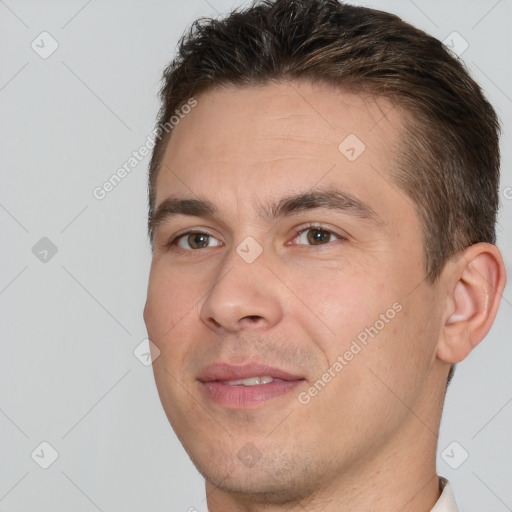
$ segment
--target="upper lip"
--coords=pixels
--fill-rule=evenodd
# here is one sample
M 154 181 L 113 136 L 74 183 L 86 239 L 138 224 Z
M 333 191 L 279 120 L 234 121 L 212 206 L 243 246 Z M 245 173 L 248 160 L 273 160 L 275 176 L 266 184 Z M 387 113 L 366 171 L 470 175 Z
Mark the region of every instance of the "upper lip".
M 203 368 L 198 377 L 198 380 L 203 382 L 220 381 L 226 381 L 241 380 L 252 377 L 263 376 L 269 376 L 273 378 L 290 381 L 303 380 L 303 377 L 278 368 L 263 364 L 255 363 L 249 363 L 241 365 L 235 365 L 227 363 L 214 363 Z

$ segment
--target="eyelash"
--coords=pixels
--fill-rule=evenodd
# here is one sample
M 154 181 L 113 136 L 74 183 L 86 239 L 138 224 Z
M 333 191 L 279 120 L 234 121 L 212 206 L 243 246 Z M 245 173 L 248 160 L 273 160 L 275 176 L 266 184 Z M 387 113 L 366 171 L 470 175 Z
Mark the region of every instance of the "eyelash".
M 175 236 L 164 246 L 168 247 L 172 247 L 177 246 L 177 245 L 181 239 L 187 236 L 195 234 L 202 234 L 215 238 L 215 237 L 206 231 L 204 230 L 195 229 L 191 229 L 191 230 L 179 234 Z M 193 251 L 192 249 L 188 251 Z
M 300 235 L 307 231 L 312 230 L 320 230 L 332 235 L 333 235 L 339 239 L 334 241 L 340 241 L 347 240 L 348 238 L 332 230 L 327 228 L 321 224 L 317 223 L 308 223 L 299 229 L 291 239 L 292 241 L 297 239 Z M 216 238 L 205 230 L 194 229 L 179 234 L 173 237 L 165 246 L 168 247 L 176 247 L 179 242 L 183 237 L 195 234 L 202 234 Z M 192 252 L 200 249 L 183 249 Z M 329 242 L 326 244 L 318 244 L 321 245 L 327 245 L 334 242 Z M 299 245 L 308 245 L 306 244 L 296 244 Z M 223 245 L 222 241 L 220 245 Z
M 339 240 L 334 240 L 336 241 L 347 240 L 347 237 L 330 229 L 319 223 L 311 222 L 313 223 L 307 223 L 298 231 L 296 233 L 293 237 L 292 240 L 296 239 L 305 232 L 311 230 L 315 230 L 324 231 L 324 232 L 335 236 Z M 334 243 L 329 241 L 327 244 L 318 244 L 321 245 L 326 245 Z M 307 245 L 305 244 L 296 244 L 299 245 Z

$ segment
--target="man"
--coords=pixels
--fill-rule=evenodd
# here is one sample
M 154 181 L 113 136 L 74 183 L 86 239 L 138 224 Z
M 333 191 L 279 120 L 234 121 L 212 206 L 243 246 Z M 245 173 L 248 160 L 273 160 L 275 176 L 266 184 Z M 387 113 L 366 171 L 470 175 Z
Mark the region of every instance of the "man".
M 484 338 L 494 320 L 505 283 L 504 261 L 494 243 L 499 171 L 498 124 L 495 113 L 463 66 L 435 39 L 390 14 L 328 0 L 259 2 L 220 21 L 202 19 L 181 42 L 177 57 L 165 71 L 158 132 L 149 174 L 149 228 L 153 257 L 144 317 L 151 341 L 160 353 L 153 366 L 161 402 L 174 430 L 206 482 L 209 512 L 294 510 L 439 512 L 457 510 L 450 485 L 436 474 L 435 455 L 444 395 L 454 367 Z

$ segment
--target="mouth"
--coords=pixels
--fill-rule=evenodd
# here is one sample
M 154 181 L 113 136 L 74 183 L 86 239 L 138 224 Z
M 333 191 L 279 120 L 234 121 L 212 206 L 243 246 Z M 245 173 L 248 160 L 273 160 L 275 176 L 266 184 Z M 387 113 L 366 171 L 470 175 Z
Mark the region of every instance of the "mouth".
M 262 376 L 260 377 L 250 377 L 245 379 L 241 379 L 228 381 L 222 381 L 222 383 L 227 385 L 234 386 L 241 386 L 239 385 L 248 386 L 252 386 L 262 384 L 267 384 L 281 379 L 275 379 L 270 376 Z
M 305 381 L 304 377 L 280 369 L 258 364 L 232 365 L 221 363 L 206 366 L 199 375 L 198 380 L 202 387 L 206 399 L 224 407 L 235 409 L 243 409 L 254 408 L 274 398 L 290 393 Z

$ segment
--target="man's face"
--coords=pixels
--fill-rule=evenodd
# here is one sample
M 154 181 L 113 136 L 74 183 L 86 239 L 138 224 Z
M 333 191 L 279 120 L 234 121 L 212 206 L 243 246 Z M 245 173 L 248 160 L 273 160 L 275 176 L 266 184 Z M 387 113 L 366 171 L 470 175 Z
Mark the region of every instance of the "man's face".
M 431 384 L 441 375 L 435 355 L 442 319 L 438 288 L 425 282 L 422 228 L 411 200 L 392 182 L 393 159 L 400 145 L 401 114 L 388 102 L 304 82 L 209 91 L 197 97 L 197 106 L 174 128 L 157 181 L 156 209 L 171 198 L 155 230 L 154 249 L 145 314 L 149 337 L 161 352 L 153 365 L 158 392 L 167 416 L 189 455 L 206 478 L 225 490 L 291 496 L 333 483 L 342 473 L 356 474 L 414 439 L 416 450 L 432 443 L 433 415 L 443 387 Z

